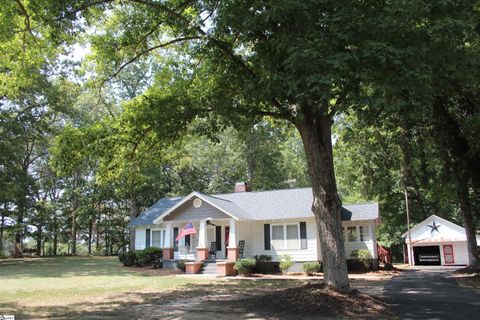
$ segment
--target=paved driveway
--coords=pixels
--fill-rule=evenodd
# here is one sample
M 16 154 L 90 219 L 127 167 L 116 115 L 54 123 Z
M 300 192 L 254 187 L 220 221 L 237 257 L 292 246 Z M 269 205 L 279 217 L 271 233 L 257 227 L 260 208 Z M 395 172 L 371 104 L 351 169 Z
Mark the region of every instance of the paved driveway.
M 384 293 L 388 303 L 392 305 L 393 310 L 400 319 L 480 319 L 480 295 L 470 290 L 460 287 L 453 278 L 449 278 L 451 270 L 437 267 L 424 267 L 406 271 L 399 276 L 394 278 L 385 285 Z

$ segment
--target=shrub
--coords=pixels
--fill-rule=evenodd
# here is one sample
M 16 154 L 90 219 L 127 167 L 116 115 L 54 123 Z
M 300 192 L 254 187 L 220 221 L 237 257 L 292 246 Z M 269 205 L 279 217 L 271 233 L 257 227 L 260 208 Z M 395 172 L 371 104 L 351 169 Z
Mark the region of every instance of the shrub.
M 184 273 L 186 269 L 185 263 L 185 260 L 177 260 L 176 263 L 177 268 L 183 271 Z
M 138 262 L 137 265 L 144 266 L 150 266 L 154 264 L 159 260 L 161 260 L 162 256 L 162 250 L 159 248 L 153 247 L 149 247 L 143 250 L 137 250 L 136 253 Z
M 321 272 L 321 264 L 318 262 L 307 262 L 303 264 L 303 269 L 307 276 L 312 276 L 314 272 L 315 273 Z
M 254 258 L 258 264 L 258 262 L 270 262 L 272 260 L 272 256 L 270 255 L 255 255 Z
M 128 267 L 136 265 L 137 259 L 136 253 L 133 251 L 127 251 L 129 252 L 122 253 L 118 255 L 119 259 L 119 260 L 123 265 Z
M 276 269 L 278 269 L 278 263 L 276 262 L 272 262 L 272 256 L 270 255 L 255 255 L 254 258 L 256 261 L 256 265 L 255 272 L 265 274 L 270 274 L 275 273 Z
M 283 274 L 285 274 L 287 273 L 289 268 L 291 268 L 294 264 L 294 262 L 291 256 L 286 254 L 287 255 L 283 255 L 279 256 L 280 262 L 280 263 L 279 267 Z
M 362 250 L 358 250 L 357 257 L 357 258 L 363 265 L 366 269 L 370 269 L 372 260 L 372 256 L 369 250 L 367 249 L 360 249 Z
M 256 260 L 252 258 L 245 258 L 238 260 L 235 262 L 234 269 L 238 271 L 238 273 L 242 275 L 247 276 L 251 275 L 254 270 L 256 266 Z

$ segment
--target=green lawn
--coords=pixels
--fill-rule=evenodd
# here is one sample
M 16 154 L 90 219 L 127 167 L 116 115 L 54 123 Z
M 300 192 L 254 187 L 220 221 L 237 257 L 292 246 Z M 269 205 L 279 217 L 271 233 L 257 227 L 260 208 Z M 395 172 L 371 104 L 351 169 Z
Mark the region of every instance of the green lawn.
M 15 314 L 17 319 L 194 319 L 208 320 L 214 318 L 223 320 L 255 318 L 260 319 L 282 318 L 286 315 L 292 319 L 298 318 L 298 312 L 310 319 L 317 319 L 319 310 L 323 313 L 334 314 L 335 319 L 359 311 L 366 313 L 366 318 L 373 318 L 385 312 L 385 306 L 363 296 L 353 299 L 358 303 L 364 303 L 363 307 L 358 306 L 352 310 L 350 304 L 353 297 L 333 295 L 324 289 L 319 290 L 315 287 L 305 289 L 304 285 L 308 283 L 318 284 L 319 280 L 271 280 L 265 279 L 260 281 L 240 280 L 206 280 L 165 275 L 169 270 L 129 268 L 122 267 L 116 257 L 59 257 L 55 258 L 5 259 L 0 261 L 0 314 Z M 337 301 L 326 305 L 318 304 L 306 304 L 298 306 L 297 296 L 291 297 L 292 293 L 298 294 L 306 290 L 311 290 L 318 296 L 318 301 Z M 375 293 L 375 288 L 383 289 L 383 281 L 352 280 L 352 286 Z M 281 310 L 271 307 L 271 300 L 278 300 L 278 296 L 284 299 L 277 302 Z
M 206 280 L 200 280 L 180 278 L 173 275 L 163 276 L 143 274 L 136 269 L 126 268 L 121 265 L 116 257 L 60 257 L 58 258 L 24 259 L 16 259 L 0 260 L 0 314 L 23 312 L 30 316 L 35 315 L 43 309 L 50 308 L 62 308 L 69 305 L 83 304 L 87 305 L 93 301 L 98 301 L 120 296 L 126 293 L 139 293 L 158 292 L 181 287 L 193 283 L 204 283 Z

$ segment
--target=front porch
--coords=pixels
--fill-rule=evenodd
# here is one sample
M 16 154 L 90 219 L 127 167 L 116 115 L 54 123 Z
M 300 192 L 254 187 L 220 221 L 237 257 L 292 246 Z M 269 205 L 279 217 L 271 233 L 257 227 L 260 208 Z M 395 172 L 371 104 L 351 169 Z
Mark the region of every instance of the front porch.
M 179 221 L 165 222 L 159 225 L 161 247 L 163 251 L 164 260 L 206 261 L 222 261 L 222 260 L 234 262 L 238 259 L 240 252 L 238 236 L 238 226 L 235 219 L 218 219 L 214 220 L 209 218 L 198 221 L 191 221 L 197 233 L 184 236 L 177 241 L 175 240 L 187 222 L 185 221 Z M 157 230 L 152 230 L 152 241 L 156 236 Z

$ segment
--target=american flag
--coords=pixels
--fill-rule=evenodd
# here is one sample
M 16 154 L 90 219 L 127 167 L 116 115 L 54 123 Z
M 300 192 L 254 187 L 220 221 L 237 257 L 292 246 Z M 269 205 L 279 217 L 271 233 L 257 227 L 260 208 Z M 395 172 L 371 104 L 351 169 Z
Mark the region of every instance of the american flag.
M 177 241 L 183 237 L 187 235 L 194 234 L 196 234 L 197 233 L 195 228 L 193 224 L 193 223 L 190 222 L 185 225 L 176 238 L 175 241 Z

